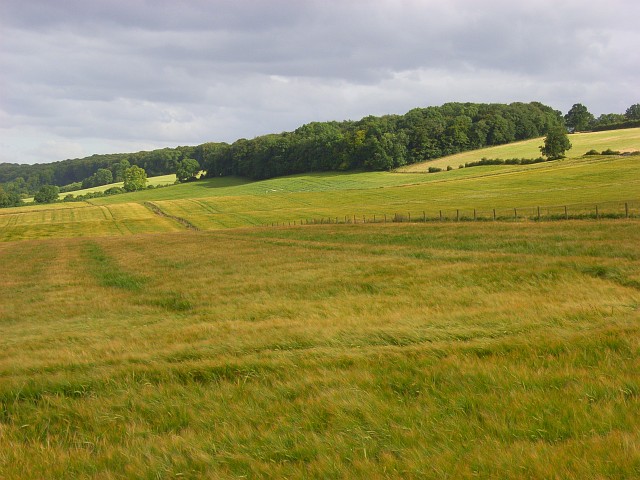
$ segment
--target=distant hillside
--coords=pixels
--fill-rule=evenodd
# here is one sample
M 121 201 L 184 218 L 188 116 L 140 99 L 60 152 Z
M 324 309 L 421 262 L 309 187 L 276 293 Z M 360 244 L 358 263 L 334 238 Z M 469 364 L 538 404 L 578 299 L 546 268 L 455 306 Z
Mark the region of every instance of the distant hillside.
M 475 150 L 444 157 L 428 162 L 417 163 L 397 170 L 401 172 L 427 172 L 429 167 L 445 169 L 449 166 L 456 169 L 461 165 L 470 162 L 475 162 L 483 158 L 496 159 L 527 158 L 534 158 L 540 155 L 539 146 L 543 144 L 543 138 L 535 138 L 529 140 Z M 640 128 L 631 129 L 578 133 L 569 135 L 569 139 L 572 144 L 572 148 L 566 152 L 566 158 L 574 159 L 584 156 L 588 151 L 593 150 L 600 152 L 609 149 L 621 152 L 640 151 Z
M 561 113 L 538 102 L 527 103 L 496 104 L 450 103 L 438 107 L 416 108 L 403 115 L 369 116 L 357 121 L 329 122 L 316 122 L 305 125 L 292 132 L 266 135 L 251 140 L 241 139 L 232 144 L 214 143 L 156 150 L 148 152 L 96 155 L 84 158 L 37 165 L 0 164 L 0 181 L 5 190 L 21 194 L 32 194 L 45 184 L 63 186 L 82 181 L 102 169 L 110 169 L 117 182 L 119 165 L 125 160 L 131 164 L 144 168 L 149 176 L 155 176 L 175 173 L 177 163 L 186 158 L 195 158 L 211 177 L 233 175 L 256 179 L 263 179 L 290 174 L 320 171 L 340 171 L 357 169 L 384 170 L 473 149 L 503 144 L 544 135 L 549 127 L 563 122 Z

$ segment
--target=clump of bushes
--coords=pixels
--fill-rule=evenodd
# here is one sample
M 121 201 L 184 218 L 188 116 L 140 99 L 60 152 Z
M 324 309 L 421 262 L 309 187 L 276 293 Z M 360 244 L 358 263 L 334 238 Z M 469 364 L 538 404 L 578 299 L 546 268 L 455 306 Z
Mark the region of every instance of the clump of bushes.
M 434 173 L 441 172 L 442 170 L 442 168 L 434 167 L 429 167 L 428 169 L 428 173 Z
M 550 161 L 542 157 L 532 159 L 522 158 L 500 159 L 490 159 L 483 157 L 480 161 L 469 162 L 465 163 L 464 167 L 466 168 L 479 166 L 492 165 L 527 165 L 545 162 Z
M 585 156 L 598 155 L 619 155 L 622 153 L 619 151 L 613 150 L 609 148 L 600 152 L 596 151 L 598 150 L 592 149 L 585 153 Z
M 64 186 L 60 187 L 60 193 L 64 193 L 78 190 L 82 189 L 82 182 L 75 182 Z

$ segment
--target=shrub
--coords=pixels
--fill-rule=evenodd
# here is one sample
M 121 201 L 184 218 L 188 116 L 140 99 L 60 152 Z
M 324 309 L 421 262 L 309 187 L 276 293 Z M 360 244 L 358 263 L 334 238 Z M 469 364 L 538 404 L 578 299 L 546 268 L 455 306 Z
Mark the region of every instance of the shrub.
M 76 182 L 60 187 L 60 193 L 64 193 L 72 191 L 80 190 L 82 187 L 82 182 Z
M 597 150 L 593 149 L 592 149 L 585 153 L 585 155 L 598 155 L 600 154 Z
M 40 189 L 34 196 L 35 203 L 50 203 L 55 202 L 58 198 L 59 191 L 59 187 L 52 185 L 43 185 Z
M 442 170 L 441 168 L 435 167 L 429 167 L 428 169 L 428 173 L 434 173 L 441 172 Z
M 608 149 L 601 152 L 602 155 L 620 155 L 620 153 L 619 151 L 615 151 L 611 149 Z
M 446 169 L 448 171 L 449 171 L 453 170 L 453 166 L 452 168 L 449 164 Z
M 121 187 L 111 187 L 104 191 L 105 196 L 106 195 L 113 195 L 118 194 L 125 193 L 125 190 Z

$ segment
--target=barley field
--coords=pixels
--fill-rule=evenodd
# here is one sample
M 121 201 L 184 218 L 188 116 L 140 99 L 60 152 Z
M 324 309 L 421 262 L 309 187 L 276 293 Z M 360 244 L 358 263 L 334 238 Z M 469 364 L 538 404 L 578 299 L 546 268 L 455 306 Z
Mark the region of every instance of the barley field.
M 0 243 L 0 319 L 0 478 L 621 478 L 640 476 L 640 227 L 638 219 L 533 223 L 337 225 L 166 233 L 107 237 L 42 239 Z

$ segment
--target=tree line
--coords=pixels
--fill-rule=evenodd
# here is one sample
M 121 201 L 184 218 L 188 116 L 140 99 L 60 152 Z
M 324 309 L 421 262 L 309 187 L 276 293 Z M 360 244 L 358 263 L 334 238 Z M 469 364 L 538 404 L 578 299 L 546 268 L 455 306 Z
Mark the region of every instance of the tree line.
M 623 114 L 610 113 L 601 115 L 596 117 L 588 111 L 587 107 L 580 103 L 575 103 L 564 117 L 566 127 L 572 131 L 599 131 L 626 128 L 631 128 L 640 127 L 640 104 L 631 105 Z
M 211 142 L 195 146 L 183 146 L 143 152 L 99 155 L 44 164 L 31 165 L 8 163 L 0 164 L 0 207 L 19 203 L 20 198 L 37 193 L 44 185 L 53 185 L 66 192 L 122 181 L 126 170 L 134 166 L 142 168 L 149 177 L 177 172 L 180 181 L 190 180 L 201 168 L 210 177 L 234 175 L 257 179 L 262 179 L 291 174 L 319 171 L 386 170 L 464 151 L 543 136 L 553 129 L 566 125 L 576 130 L 605 123 L 640 120 L 640 105 L 631 106 L 623 116 L 612 114 L 595 119 L 581 104 L 576 104 L 567 115 L 538 102 L 524 103 L 505 104 L 447 103 L 438 107 L 415 108 L 403 115 L 368 116 L 357 121 L 311 122 L 293 131 L 260 136 L 253 139 L 240 139 L 230 144 Z M 585 110 L 587 121 L 584 125 Z

